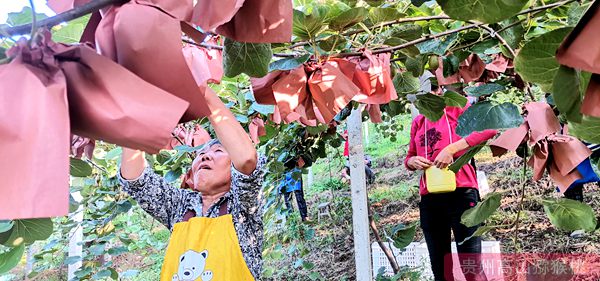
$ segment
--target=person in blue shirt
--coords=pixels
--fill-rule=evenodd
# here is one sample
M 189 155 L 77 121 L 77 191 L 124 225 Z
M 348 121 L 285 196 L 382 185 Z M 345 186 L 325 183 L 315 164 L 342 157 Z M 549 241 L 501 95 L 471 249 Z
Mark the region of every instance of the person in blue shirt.
M 306 221 L 309 220 L 308 217 L 307 205 L 304 196 L 302 185 L 302 180 L 301 169 L 296 167 L 286 173 L 284 178 L 281 182 L 279 186 L 279 191 L 283 196 L 285 201 L 286 207 L 289 211 L 293 211 L 293 206 L 291 200 L 292 194 L 295 194 L 296 201 L 299 209 L 302 221 Z

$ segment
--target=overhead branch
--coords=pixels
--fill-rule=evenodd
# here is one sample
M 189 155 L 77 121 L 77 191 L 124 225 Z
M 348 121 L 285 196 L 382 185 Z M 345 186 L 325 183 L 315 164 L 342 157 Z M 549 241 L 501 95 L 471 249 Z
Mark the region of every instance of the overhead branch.
M 48 18 L 39 20 L 35 25 L 37 28 L 44 27 L 50 28 L 64 22 L 72 20 L 97 11 L 112 4 L 117 4 L 127 2 L 126 0 L 95 0 L 83 5 Z M 7 27 L 0 29 L 0 37 L 22 35 L 31 32 L 34 24 L 30 23 L 28 24 L 20 25 L 11 27 Z
M 435 39 L 441 37 L 460 32 L 466 30 L 479 27 L 481 24 L 472 24 L 455 29 L 449 30 L 435 34 L 427 35 L 421 38 L 407 42 L 406 43 L 391 47 L 378 49 L 373 50 L 373 54 L 385 53 L 392 52 L 405 48 L 410 47 L 423 42 Z M 334 55 L 334 57 L 342 57 L 359 56 L 363 54 L 362 52 L 350 52 L 346 53 L 342 53 Z
M 481 25 L 480 27 L 485 30 L 489 33 L 490 37 L 495 38 L 497 38 L 500 42 L 511 54 L 514 59 L 516 57 L 516 53 L 514 50 L 502 36 L 497 32 L 493 29 L 488 26 L 484 25 Z
M 413 17 L 406 18 L 402 18 L 397 20 L 387 22 L 379 23 L 371 28 L 378 28 L 403 23 L 422 21 L 426 21 L 442 19 L 450 19 L 450 17 L 443 15 L 439 15 L 437 16 Z M 364 32 L 364 29 L 355 29 L 357 30 L 351 30 L 340 34 L 344 36 L 349 36 L 357 34 Z M 299 42 L 294 44 L 290 46 L 291 49 L 311 44 L 307 41 L 303 42 Z M 318 42 L 322 40 L 315 40 Z
M 29 0 L 32 12 L 32 20 L 30 32 L 30 43 L 33 39 L 35 35 L 37 24 L 37 17 L 34 2 L 33 4 L 33 0 Z
M 574 2 L 579 1 L 577 0 L 566 0 L 564 1 L 558 2 L 550 4 L 532 8 L 525 10 L 524 10 L 517 14 L 518 15 L 522 15 L 531 13 L 539 11 L 547 10 L 553 8 L 558 7 Z
M 183 38 L 182 40 L 184 43 L 204 48 L 208 49 L 223 50 L 224 48 L 223 46 L 219 45 L 210 44 L 204 43 L 197 43 L 192 40 L 187 39 Z M 278 57 L 293 57 L 297 56 L 297 54 L 291 53 L 274 53 L 273 56 Z

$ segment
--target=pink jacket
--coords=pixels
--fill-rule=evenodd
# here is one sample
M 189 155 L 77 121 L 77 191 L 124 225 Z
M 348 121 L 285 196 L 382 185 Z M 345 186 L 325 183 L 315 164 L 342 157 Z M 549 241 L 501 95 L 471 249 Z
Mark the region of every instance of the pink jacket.
M 431 122 L 422 115 L 419 115 L 413 120 L 411 128 L 411 134 L 408 153 L 404 162 L 405 166 L 410 169 L 407 164 L 408 159 L 414 156 L 420 156 L 425 157 L 433 162 L 441 150 L 450 144 L 450 136 L 448 126 L 449 123 L 452 135 L 452 142 L 456 142 L 462 139 L 455 131 L 458 123 L 458 117 L 469 107 L 468 103 L 464 108 L 454 107 L 446 107 L 446 113 L 448 120 L 447 124 L 445 115 L 436 122 Z M 457 188 L 478 188 L 476 173 L 473 166 L 468 164 L 462 167 L 456 174 L 456 180 Z M 481 132 L 474 132 L 465 138 L 466 142 L 471 146 L 477 145 L 495 136 L 497 132 L 496 130 L 485 130 Z M 420 181 L 420 194 L 425 195 L 428 193 L 426 188 L 425 177 L 423 174 Z M 425 127 L 427 127 L 427 146 L 427 157 L 425 154 Z M 456 159 L 466 152 L 466 150 L 455 153 L 454 158 Z

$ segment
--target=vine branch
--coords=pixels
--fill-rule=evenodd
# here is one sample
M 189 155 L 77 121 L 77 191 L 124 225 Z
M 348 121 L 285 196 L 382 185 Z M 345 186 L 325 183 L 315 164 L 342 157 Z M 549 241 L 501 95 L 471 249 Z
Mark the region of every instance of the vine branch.
M 37 19 L 35 8 L 35 6 L 33 2 L 33 0 L 29 0 L 32 12 L 32 18 L 30 38 L 30 44 L 34 39 L 36 31 Z
M 0 29 L 0 37 L 21 35 L 26 34 L 32 30 L 36 26 L 37 28 L 42 27 L 50 28 L 59 24 L 65 22 L 78 18 L 90 13 L 95 12 L 109 5 L 127 2 L 126 0 L 96 0 L 83 5 L 48 18 L 41 19 L 36 23 L 30 23 L 11 27 L 7 27 Z M 34 20 L 35 18 L 35 12 L 34 14 Z
M 223 46 L 219 45 L 210 44 L 204 43 L 197 43 L 192 40 L 182 38 L 182 42 L 192 45 L 208 49 L 223 50 L 224 48 Z M 278 57 L 294 57 L 297 55 L 293 53 L 274 53 L 273 56 Z
M 516 53 L 514 50 L 502 36 L 496 31 L 488 26 L 484 25 L 481 25 L 480 27 L 485 30 L 489 33 L 490 37 L 497 38 L 506 49 L 510 52 L 513 59 L 516 57 Z
M 373 217 L 373 213 L 372 208 L 369 204 L 368 209 L 368 215 L 369 225 L 372 231 L 376 241 L 386 256 L 393 270 L 394 274 L 396 274 L 399 272 L 400 268 L 396 260 L 392 251 L 383 242 L 380 235 Z
M 445 36 L 481 26 L 481 24 L 469 24 L 471 25 L 464 26 L 459 28 L 446 31 L 435 34 L 427 35 L 421 38 L 401 44 L 396 46 L 385 48 L 377 49 L 372 52 L 374 54 L 384 53 L 397 51 L 397 50 L 409 47 L 423 42 Z M 362 55 L 362 52 L 351 52 L 347 53 L 341 53 L 333 56 L 336 57 L 341 57 L 358 56 Z

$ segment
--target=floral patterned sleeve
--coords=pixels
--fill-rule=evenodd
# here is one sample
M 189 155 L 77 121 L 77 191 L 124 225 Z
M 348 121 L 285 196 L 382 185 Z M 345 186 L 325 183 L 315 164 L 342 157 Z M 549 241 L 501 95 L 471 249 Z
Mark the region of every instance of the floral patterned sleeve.
M 155 173 L 151 167 L 146 167 L 142 174 L 136 179 L 130 180 L 126 180 L 118 173 L 119 179 L 123 186 L 123 190 L 136 200 L 141 208 L 163 224 L 168 228 L 172 229 L 173 225 L 179 221 L 179 219 L 185 211 L 188 202 L 197 196 L 194 192 L 174 187 L 167 182 L 163 177 Z
M 266 161 L 266 157 L 259 156 L 255 170 L 250 175 L 246 175 L 240 172 L 232 166 L 231 173 L 232 178 L 231 179 L 232 184 L 230 190 L 233 206 L 236 206 L 234 212 L 238 212 L 249 218 L 253 216 L 262 216 L 261 207 L 261 189 L 265 172 L 264 168 Z
M 232 174 L 230 195 L 231 201 L 229 209 L 233 219 L 240 246 L 245 260 L 250 270 L 257 280 L 261 280 L 260 275 L 262 271 L 262 256 L 263 234 L 262 209 L 262 194 L 261 189 L 265 172 L 265 168 L 266 158 L 259 156 L 255 170 L 250 175 L 246 175 L 238 171 L 232 166 Z

